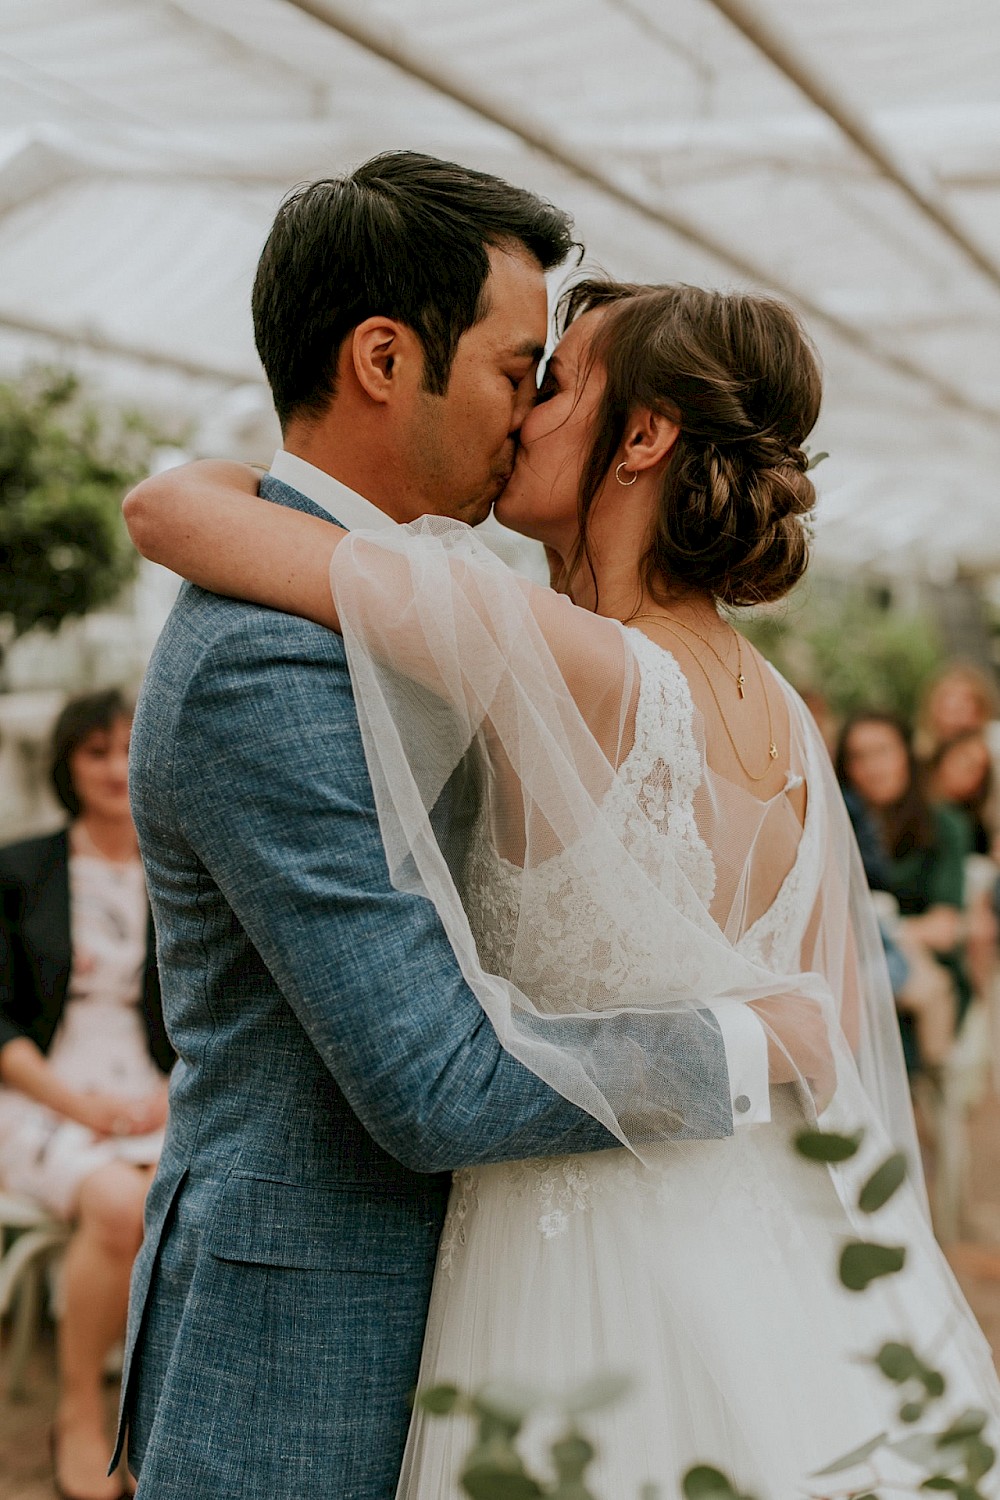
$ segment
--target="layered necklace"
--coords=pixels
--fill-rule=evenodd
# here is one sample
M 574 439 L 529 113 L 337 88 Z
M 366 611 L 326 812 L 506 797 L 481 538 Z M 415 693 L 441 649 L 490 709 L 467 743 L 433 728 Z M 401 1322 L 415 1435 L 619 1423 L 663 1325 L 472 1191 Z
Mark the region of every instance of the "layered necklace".
M 779 753 L 774 734 L 771 706 L 759 662 L 754 658 L 756 673 L 765 704 L 768 728 L 768 764 L 759 775 L 749 769 L 741 754 L 725 714 L 710 673 L 700 655 L 689 647 L 690 654 L 699 666 L 704 676 L 736 760 L 749 780 L 756 783 L 766 779 Z M 639 614 L 621 622 L 629 627 L 639 621 L 645 621 L 669 632 L 682 642 L 686 640 L 681 631 L 687 632 L 707 648 L 736 686 L 741 702 L 746 698 L 746 684 L 742 659 L 742 638 L 736 630 L 732 631 L 737 643 L 737 665 L 735 673 L 729 663 L 708 639 L 693 627 L 680 620 L 668 621 L 657 615 Z

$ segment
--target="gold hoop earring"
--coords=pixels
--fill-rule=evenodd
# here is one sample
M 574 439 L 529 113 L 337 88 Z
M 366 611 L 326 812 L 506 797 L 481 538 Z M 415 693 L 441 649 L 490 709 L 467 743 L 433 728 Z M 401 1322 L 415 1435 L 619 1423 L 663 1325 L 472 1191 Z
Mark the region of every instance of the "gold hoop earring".
M 615 470 L 615 477 L 618 483 L 623 487 L 631 487 L 637 482 L 638 476 L 638 471 L 628 471 L 626 465 L 626 461 L 621 461 Z M 631 480 L 623 480 L 620 472 L 624 469 L 632 474 Z

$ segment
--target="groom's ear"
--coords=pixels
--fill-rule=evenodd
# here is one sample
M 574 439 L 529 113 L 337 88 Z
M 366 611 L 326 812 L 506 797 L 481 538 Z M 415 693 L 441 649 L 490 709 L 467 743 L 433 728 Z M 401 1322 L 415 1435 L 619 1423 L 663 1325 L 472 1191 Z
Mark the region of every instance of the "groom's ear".
M 374 316 L 356 326 L 350 337 L 349 353 L 355 377 L 367 395 L 378 404 L 388 404 L 401 389 L 421 377 L 422 365 L 422 350 L 412 330 L 397 321 Z
M 680 425 L 662 413 L 647 408 L 633 413 L 629 421 L 625 446 L 625 457 L 629 469 L 635 472 L 642 472 L 656 467 L 670 454 L 680 434 Z

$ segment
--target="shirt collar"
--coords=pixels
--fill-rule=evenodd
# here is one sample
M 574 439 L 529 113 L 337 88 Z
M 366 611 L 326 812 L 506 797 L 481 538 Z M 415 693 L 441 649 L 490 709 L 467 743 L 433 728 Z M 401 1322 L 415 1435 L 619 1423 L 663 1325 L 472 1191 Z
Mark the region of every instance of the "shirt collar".
M 334 519 L 348 530 L 361 529 L 372 531 L 396 529 L 397 523 L 372 503 L 329 474 L 296 455 L 280 448 L 275 453 L 270 468 L 272 477 L 296 490 L 321 507 Z

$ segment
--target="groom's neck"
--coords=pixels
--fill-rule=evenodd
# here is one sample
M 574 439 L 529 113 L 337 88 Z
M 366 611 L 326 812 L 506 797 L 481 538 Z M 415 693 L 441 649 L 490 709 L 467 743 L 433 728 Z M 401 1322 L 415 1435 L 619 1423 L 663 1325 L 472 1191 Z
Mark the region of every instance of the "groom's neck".
M 323 471 L 363 497 L 397 522 L 406 523 L 427 512 L 422 497 L 412 494 L 412 482 L 402 466 L 367 432 L 359 432 L 356 426 L 337 419 L 332 412 L 317 421 L 294 419 L 288 423 L 283 434 L 284 449 Z

